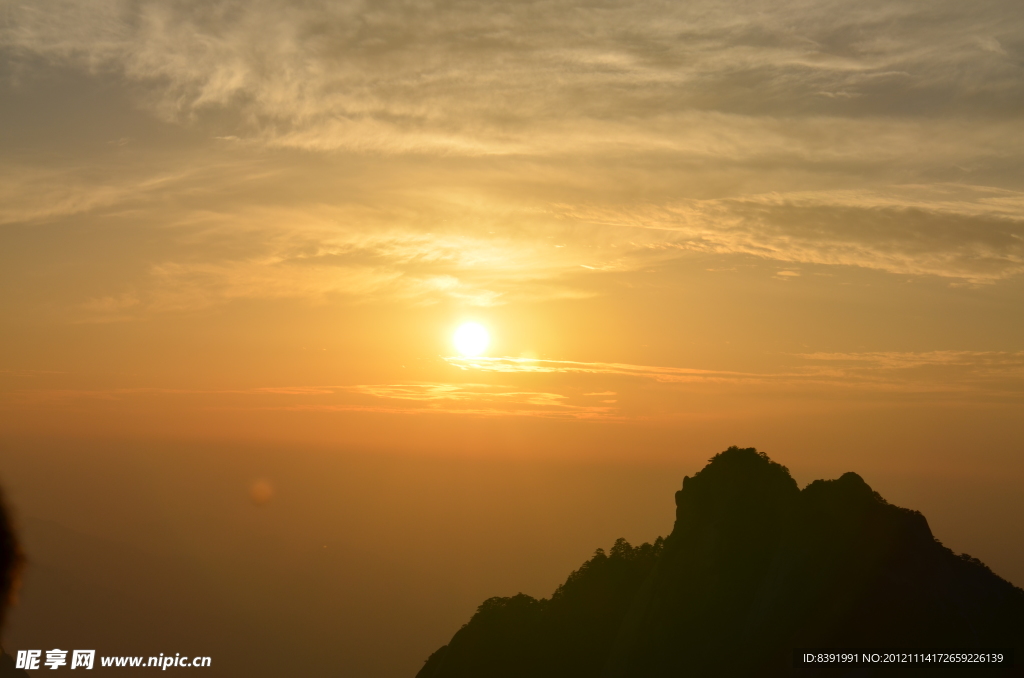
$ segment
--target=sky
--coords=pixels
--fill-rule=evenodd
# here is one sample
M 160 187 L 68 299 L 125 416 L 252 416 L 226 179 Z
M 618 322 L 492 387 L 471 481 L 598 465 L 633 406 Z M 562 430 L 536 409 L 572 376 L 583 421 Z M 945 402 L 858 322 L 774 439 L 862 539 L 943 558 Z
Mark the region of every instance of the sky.
M 141 523 L 116 528 L 108 502 L 207 536 L 178 544 L 200 571 L 236 571 L 259 559 L 244 548 L 216 550 L 224 533 L 255 530 L 277 510 L 275 535 L 306 534 L 313 545 L 323 512 L 358 512 L 363 523 L 327 521 L 336 536 L 431 520 L 440 538 L 519 555 L 480 564 L 476 589 L 448 576 L 466 545 L 395 575 L 411 591 L 436 593 L 399 637 L 413 659 L 377 660 L 358 642 L 350 650 L 366 675 L 407 675 L 490 595 L 549 591 L 592 550 L 623 535 L 649 540 L 671 528 L 671 489 L 728 444 L 757 446 L 791 469 L 801 484 L 854 469 L 893 502 L 924 510 L 939 538 L 1024 584 L 1024 499 L 1024 284 L 1024 17 L 1010 0 L 972 2 L 888 0 L 427 2 L 0 0 L 0 478 L 39 544 L 63 544 L 60 529 L 156 553 Z M 469 510 L 511 530 L 552 520 L 574 536 L 536 543 L 464 525 Z M 416 505 L 332 495 L 324 478 L 417 499 Z M 451 337 L 467 321 L 487 328 L 491 342 L 479 356 L 460 355 Z M 7 635 L 34 633 L 28 602 Z M 193 498 L 212 512 L 235 505 L 218 519 L 186 510 Z M 287 504 L 305 488 L 325 504 Z M 130 489 L 151 482 L 164 489 L 142 495 Z M 204 465 L 228 470 L 206 483 Z M 262 576 L 296 572 L 268 565 Z

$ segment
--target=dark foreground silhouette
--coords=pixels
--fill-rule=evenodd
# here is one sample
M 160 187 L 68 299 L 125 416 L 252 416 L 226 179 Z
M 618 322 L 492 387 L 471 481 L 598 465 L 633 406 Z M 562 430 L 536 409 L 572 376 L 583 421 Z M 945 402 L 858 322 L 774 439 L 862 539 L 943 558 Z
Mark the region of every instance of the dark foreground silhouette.
M 786 469 L 755 450 L 732 447 L 717 455 L 676 494 L 676 523 L 668 538 L 634 547 L 621 538 L 606 555 L 601 549 L 546 600 L 523 595 L 485 600 L 471 620 L 428 659 L 416 678 L 525 678 L 715 676 L 802 676 L 947 675 L 934 666 L 902 667 L 895 671 L 862 666 L 837 669 L 794 667 L 793 648 L 1012 648 L 1017 662 L 1012 668 L 980 670 L 985 675 L 1024 676 L 1024 592 L 996 575 L 977 559 L 955 554 L 933 537 L 925 518 L 918 512 L 890 505 L 853 472 L 834 480 L 817 480 L 801 491 Z M 979 675 L 978 669 L 958 667 L 952 675 Z
M 0 494 L 0 627 L 2 627 L 8 607 L 17 589 L 18 581 L 24 560 L 20 545 L 11 523 L 3 497 Z M 17 669 L 11 656 L 0 648 L 0 678 L 22 678 L 28 675 L 24 670 Z

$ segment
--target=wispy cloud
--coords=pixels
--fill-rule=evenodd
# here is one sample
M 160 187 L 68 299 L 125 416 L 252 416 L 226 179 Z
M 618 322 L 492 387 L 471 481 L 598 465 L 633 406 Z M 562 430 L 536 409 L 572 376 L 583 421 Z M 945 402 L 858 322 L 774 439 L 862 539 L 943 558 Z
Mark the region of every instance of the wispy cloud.
M 12 94 L 30 92 L 54 72 L 111 88 L 113 112 L 123 99 L 174 128 L 190 130 L 193 147 L 168 150 L 154 136 L 103 151 L 58 145 L 53 158 L 26 154 L 0 159 L 0 225 L 60 222 L 113 242 L 142 229 L 150 239 L 119 279 L 74 300 L 81 320 L 114 321 L 206 308 L 246 299 L 389 301 L 495 306 L 510 302 L 591 297 L 604 292 L 600 281 L 621 273 L 668 269 L 695 255 L 754 257 L 770 263 L 779 278 L 797 278 L 798 265 L 858 267 L 908 276 L 936 276 L 957 284 L 992 284 L 1024 274 L 1024 190 L 1021 186 L 1024 17 L 1011 0 L 978 3 L 832 0 L 733 3 L 593 2 L 363 2 L 59 0 L 7 0 L 0 8 L 0 87 Z M 65 100 L 46 101 L 47 110 L 61 111 Z
M 349 391 L 373 396 L 382 399 L 406 400 L 429 403 L 429 411 L 443 411 L 451 413 L 465 412 L 475 414 L 487 413 L 585 419 L 606 418 L 612 414 L 612 407 L 572 404 L 567 396 L 556 393 L 517 390 L 509 386 L 480 384 L 427 383 L 422 384 L 367 385 L 348 387 Z
M 953 397 L 965 397 L 1017 401 L 1024 399 L 1024 352 L 972 351 L 931 351 L 923 352 L 813 353 L 800 356 L 822 379 L 829 379 L 842 388 L 843 383 L 853 388 L 883 392 L 895 392 L 947 394 Z
M 814 391 L 823 387 L 840 390 L 917 393 L 985 394 L 1002 397 L 1024 398 L 1024 352 L 935 351 L 930 352 L 818 353 L 796 355 L 786 369 L 760 372 L 745 372 L 615 363 L 563 361 L 526 358 L 480 358 L 446 357 L 447 363 L 466 371 L 495 372 L 511 374 L 574 374 L 646 380 L 668 384 L 709 385 L 781 389 L 787 392 Z M 618 395 L 613 392 L 586 395 Z
M 108 180 L 96 176 L 95 168 L 72 167 L 42 168 L 37 165 L 7 161 L 0 164 L 0 225 L 46 221 L 113 207 L 122 209 L 129 203 L 138 203 L 155 194 L 173 187 L 181 188 L 184 180 L 200 172 L 156 173 L 143 178 L 133 177 L 127 179 L 119 177 Z
M 63 407 L 100 402 L 115 404 L 133 402 L 137 403 L 170 398 L 203 410 L 268 410 L 336 412 L 372 412 L 398 414 L 442 414 L 499 417 L 505 416 L 592 420 L 614 420 L 623 418 L 610 406 L 615 401 L 604 401 L 600 404 L 575 402 L 569 396 L 546 391 L 528 391 L 503 384 L 422 383 L 339 386 L 281 386 L 238 389 L 182 389 L 150 387 L 77 389 L 73 388 L 27 388 L 0 389 L 0 408 L 15 408 L 28 406 Z
M 471 306 L 490 306 L 535 298 L 581 298 L 592 293 L 564 284 L 559 278 L 578 269 L 576 254 L 564 255 L 543 242 L 455 231 L 432 233 L 395 227 L 386 216 L 315 208 L 246 210 L 233 214 L 206 213 L 175 226 L 184 238 L 198 238 L 198 244 L 183 243 L 180 259 L 152 263 L 147 279 L 138 281 L 134 290 L 89 299 L 82 307 L 94 319 L 116 319 L 144 313 L 194 310 L 241 299 L 297 299 L 318 303 L 338 299 L 363 303 L 384 298 L 425 305 L 449 298 Z M 211 261 L 196 261 L 186 253 L 201 246 L 214 246 L 227 241 L 227 256 Z M 239 232 L 248 232 L 258 247 L 232 251 Z
M 991 282 L 1024 273 L 1024 193 L 984 187 L 940 185 L 936 186 L 894 186 L 883 191 L 849 190 L 763 194 L 731 199 L 700 200 L 674 204 L 619 207 L 565 206 L 565 214 L 579 221 L 663 232 L 661 237 L 637 238 L 631 242 L 638 252 L 649 252 L 653 258 L 671 258 L 679 251 L 744 254 L 775 261 L 863 267 L 907 275 L 930 275 L 982 283 Z
M 759 378 L 763 376 L 752 373 L 732 372 L 676 367 L 641 366 L 618 363 L 580 362 L 508 357 L 495 358 L 487 357 L 453 357 L 444 357 L 449 364 L 464 370 L 478 370 L 486 372 L 588 374 L 613 375 L 640 377 L 667 382 L 728 380 Z M 614 395 L 613 391 L 605 393 L 593 393 L 588 395 Z
M 887 115 L 923 107 L 973 105 L 977 109 L 1008 104 L 1020 95 L 1019 67 L 1014 59 L 1023 25 L 1011 2 L 991 2 L 969 8 L 957 3 L 804 1 L 776 2 L 768 13 L 759 3 L 718 4 L 705 1 L 670 6 L 656 1 L 598 3 L 549 0 L 540 5 L 382 2 L 294 3 L 273 0 L 165 3 L 107 0 L 85 4 L 64 0 L 21 2 L 8 1 L 0 41 L 15 56 L 75 65 L 99 74 L 115 74 L 142 87 L 149 105 L 166 118 L 189 118 L 214 108 L 233 108 L 248 125 L 248 138 L 307 148 L 364 148 L 462 153 L 520 153 L 553 140 L 566 113 L 595 125 L 631 117 L 645 124 L 618 127 L 635 130 L 684 110 L 778 117 L 838 114 Z M 593 128 L 568 136 L 575 143 L 619 144 L 622 132 L 600 135 Z M 534 142 L 539 127 L 554 132 Z

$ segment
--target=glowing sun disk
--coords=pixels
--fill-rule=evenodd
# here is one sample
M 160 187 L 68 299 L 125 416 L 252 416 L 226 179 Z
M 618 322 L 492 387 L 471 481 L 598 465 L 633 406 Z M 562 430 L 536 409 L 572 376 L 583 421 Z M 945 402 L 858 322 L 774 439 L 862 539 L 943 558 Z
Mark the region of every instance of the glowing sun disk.
M 481 354 L 486 348 L 489 342 L 489 335 L 487 331 L 484 327 L 477 323 L 470 322 L 462 325 L 457 329 L 453 337 L 453 342 L 457 350 L 465 356 L 476 356 Z

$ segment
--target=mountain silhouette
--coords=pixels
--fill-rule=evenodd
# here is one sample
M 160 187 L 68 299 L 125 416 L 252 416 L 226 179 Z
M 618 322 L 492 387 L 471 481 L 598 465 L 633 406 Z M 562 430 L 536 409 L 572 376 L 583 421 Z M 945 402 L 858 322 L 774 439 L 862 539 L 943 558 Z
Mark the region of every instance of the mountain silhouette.
M 935 539 L 921 513 L 889 504 L 854 472 L 833 480 L 818 480 L 800 490 L 787 469 L 753 448 L 732 447 L 714 457 L 676 493 L 676 523 L 669 537 L 635 547 L 620 538 L 608 553 L 599 550 L 546 600 L 523 595 L 487 600 L 449 642 L 428 658 L 416 678 L 533 678 L 558 677 L 651 678 L 689 676 L 857 676 L 894 675 L 890 667 L 860 665 L 853 667 L 794 666 L 796 648 L 911 648 L 1006 649 L 1016 665 L 979 667 L 985 675 L 1024 676 L 1024 591 L 1001 579 L 974 557 L 956 554 Z M 898 666 L 898 676 L 945 674 L 934 665 Z M 958 666 L 957 675 L 976 675 L 975 667 Z

